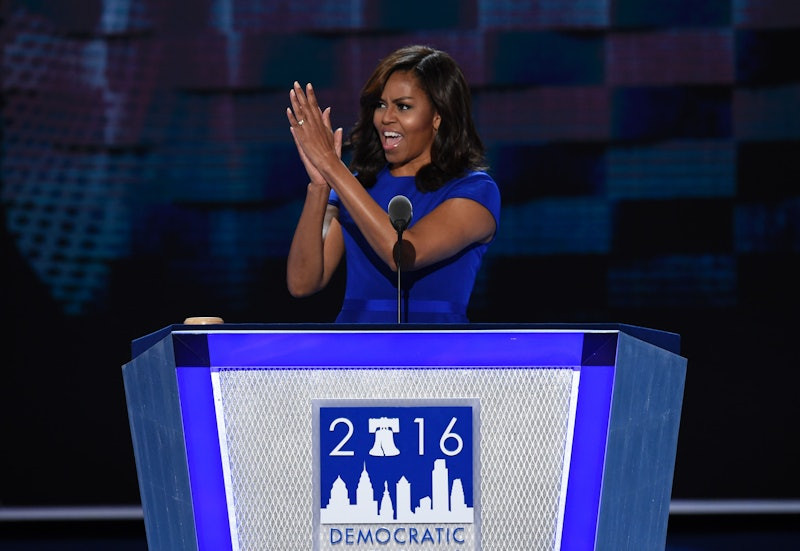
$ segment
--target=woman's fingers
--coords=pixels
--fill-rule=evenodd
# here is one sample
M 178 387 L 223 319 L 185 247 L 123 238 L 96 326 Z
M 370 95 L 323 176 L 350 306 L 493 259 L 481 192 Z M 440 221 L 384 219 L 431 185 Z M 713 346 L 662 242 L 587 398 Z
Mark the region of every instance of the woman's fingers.
M 294 116 L 290 120 L 290 124 L 293 126 L 302 126 L 306 123 L 308 119 L 307 115 L 309 111 L 307 107 L 307 102 L 302 90 L 296 81 L 289 93 L 292 115 Z
M 343 130 L 340 126 L 334 133 L 334 143 L 336 152 L 338 157 L 341 158 Z
M 316 97 L 312 84 L 308 83 L 306 86 L 306 92 L 305 97 L 308 107 L 313 110 L 321 112 Z
M 290 99 L 295 117 L 297 120 L 298 125 L 302 126 L 311 115 L 313 115 L 313 111 L 310 107 L 306 95 L 299 83 L 296 80 L 290 93 Z
M 334 148 L 338 157 L 341 158 L 342 140 L 342 135 L 343 133 L 342 128 L 333 129 L 330 119 L 331 115 L 331 107 L 327 107 L 322 113 L 322 119 L 326 129 L 332 133 L 334 141 Z
M 332 129 L 330 121 L 330 116 L 331 108 L 329 107 L 322 112 L 322 117 L 323 123 L 328 130 L 332 131 Z
M 287 109 L 287 116 L 294 141 L 304 163 L 313 173 L 318 162 L 333 149 L 337 157 L 341 160 L 342 140 L 342 128 L 334 130 L 331 123 L 331 108 L 321 109 L 318 104 L 313 88 L 310 83 L 304 88 L 295 80 L 289 94 L 291 107 Z M 315 175 L 311 174 L 313 180 Z
M 287 108 L 286 113 L 287 111 L 287 117 L 290 127 L 294 127 L 297 123 L 297 119 L 292 109 L 291 108 Z
M 297 122 L 300 126 L 312 119 L 316 122 L 319 121 L 325 122 L 324 112 L 319 106 L 311 83 L 307 84 L 304 91 L 299 82 L 295 81 L 290 92 L 290 101 L 292 105 L 292 110 Z M 330 130 L 330 125 L 326 125 Z

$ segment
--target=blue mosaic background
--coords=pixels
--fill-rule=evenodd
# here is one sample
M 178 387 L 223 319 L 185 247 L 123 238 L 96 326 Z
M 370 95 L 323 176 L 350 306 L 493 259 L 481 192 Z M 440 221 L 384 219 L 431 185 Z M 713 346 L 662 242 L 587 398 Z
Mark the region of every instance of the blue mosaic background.
M 3 332 L 5 449 L 1 502 L 137 502 L 138 494 L 119 366 L 128 361 L 130 340 L 193 315 L 218 315 L 230 322 L 328 322 L 335 318 L 342 292 L 341 274 L 321 295 L 295 300 L 285 291 L 285 258 L 307 182 L 287 130 L 285 112 L 291 82 L 312 80 L 323 102 L 332 106 L 334 122 L 347 128 L 355 121 L 358 91 L 380 56 L 409 43 L 426 43 L 450 52 L 462 66 L 473 88 L 476 121 L 504 199 L 500 233 L 486 258 L 469 310 L 475 322 L 620 322 L 679 332 L 689 368 L 674 491 L 676 497 L 799 497 L 798 452 L 787 435 L 796 434 L 798 373 L 796 347 L 800 238 L 800 4 L 794 0 L 457 0 L 388 2 L 313 0 L 6 0 L 0 7 L 2 142 L 0 153 L 3 311 L 10 329 Z

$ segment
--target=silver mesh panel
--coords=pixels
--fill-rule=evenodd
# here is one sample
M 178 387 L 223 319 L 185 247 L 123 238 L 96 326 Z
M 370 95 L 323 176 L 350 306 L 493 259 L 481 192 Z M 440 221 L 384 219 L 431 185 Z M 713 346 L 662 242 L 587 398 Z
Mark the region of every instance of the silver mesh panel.
M 230 477 L 228 492 L 232 495 L 239 550 L 341 549 L 324 541 L 313 546 L 313 487 L 312 399 L 421 399 L 480 398 L 480 495 L 475 504 L 480 516 L 480 547 L 487 550 L 554 549 L 573 374 L 572 369 L 395 369 L 376 370 L 350 369 L 249 369 L 221 370 L 219 374 L 219 405 L 223 413 Z M 466 546 L 453 544 L 426 548 L 466 550 Z M 391 543 L 379 547 L 389 550 L 409 548 Z

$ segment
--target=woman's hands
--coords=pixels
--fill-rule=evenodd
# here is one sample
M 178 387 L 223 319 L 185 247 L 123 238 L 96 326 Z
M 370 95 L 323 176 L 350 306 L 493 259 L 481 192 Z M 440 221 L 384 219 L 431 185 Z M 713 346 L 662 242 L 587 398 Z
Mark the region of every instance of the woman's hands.
M 318 104 L 312 85 L 308 83 L 305 93 L 299 83 L 295 82 L 289 94 L 291 107 L 287 109 L 287 116 L 294 141 L 301 159 L 313 185 L 329 185 L 321 172 L 322 167 L 329 168 L 331 164 L 340 161 L 342 144 L 342 127 L 333 131 L 330 119 L 331 107 L 326 108 L 323 112 Z
M 329 107 L 323 111 L 319 107 L 310 84 L 307 90 L 313 101 L 309 99 L 296 81 L 289 95 L 291 106 L 286 112 L 293 138 L 300 157 L 310 179 L 307 190 L 305 203 L 292 242 L 287 261 L 287 286 L 292 295 L 298 297 L 315 293 L 327 285 L 344 252 L 343 236 L 337 220 L 338 209 L 328 204 L 330 185 L 329 179 L 320 167 L 329 168 L 337 164 L 345 168 L 340 160 L 342 144 L 342 129 L 332 130 Z

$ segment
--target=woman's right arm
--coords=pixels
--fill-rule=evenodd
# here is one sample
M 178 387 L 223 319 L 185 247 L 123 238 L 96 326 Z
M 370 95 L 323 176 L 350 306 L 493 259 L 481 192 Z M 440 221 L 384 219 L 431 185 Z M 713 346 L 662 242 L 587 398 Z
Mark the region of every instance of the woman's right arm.
M 309 161 L 295 137 L 294 141 L 301 159 L 310 178 L 305 201 L 291 245 L 287 261 L 287 286 L 291 295 L 297 297 L 309 296 L 321 290 L 327 285 L 340 261 L 344 251 L 342 231 L 337 218 L 338 208 L 328 204 L 331 189 L 319 172 Z M 342 137 L 342 128 L 337 128 L 333 133 L 334 146 L 337 157 L 341 157 Z M 331 130 L 330 115 L 330 107 L 320 113 L 326 127 Z M 287 109 L 287 113 L 291 121 L 292 111 Z
M 337 218 L 339 209 L 328 204 L 330 189 L 327 185 L 309 183 L 306 198 L 291 244 L 287 262 L 287 284 L 290 294 L 295 297 L 309 296 L 321 290 L 327 285 L 340 261 L 344 251 L 342 231 Z

